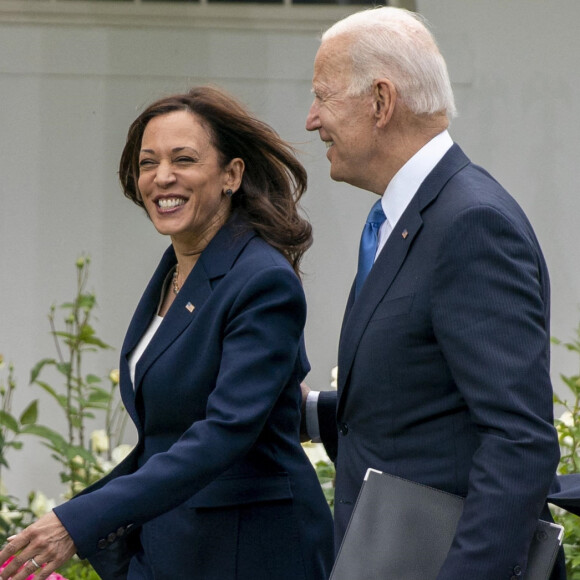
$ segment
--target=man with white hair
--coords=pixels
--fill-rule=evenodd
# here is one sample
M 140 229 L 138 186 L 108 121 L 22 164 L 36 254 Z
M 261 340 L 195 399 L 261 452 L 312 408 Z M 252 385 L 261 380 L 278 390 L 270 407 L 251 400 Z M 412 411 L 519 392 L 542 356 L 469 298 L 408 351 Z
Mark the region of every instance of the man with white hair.
M 314 63 L 313 102 L 305 125 L 326 143 L 331 177 L 379 195 L 362 236 L 358 272 L 348 301 L 341 334 L 338 359 L 338 392 L 316 393 L 305 387 L 307 433 L 315 438 L 320 435 L 337 467 L 335 507 L 336 543 L 339 547 L 366 471 L 370 467 L 465 497 L 464 510 L 438 580 L 515 580 L 525 576 L 528 551 L 538 518 L 551 518 L 544 503 L 558 463 L 559 449 L 553 422 L 549 356 L 550 348 L 548 271 L 533 229 L 519 205 L 488 173 L 471 162 L 446 131 L 456 109 L 446 65 L 431 34 L 417 14 L 394 8 L 379 8 L 356 13 L 335 24 L 324 35 Z M 566 578 L 561 556 L 551 578 Z

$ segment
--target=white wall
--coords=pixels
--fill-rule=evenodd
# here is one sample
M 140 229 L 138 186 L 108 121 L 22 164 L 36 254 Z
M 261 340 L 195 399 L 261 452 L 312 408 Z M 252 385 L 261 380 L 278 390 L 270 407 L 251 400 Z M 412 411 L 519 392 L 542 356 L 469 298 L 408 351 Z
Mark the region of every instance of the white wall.
M 213 81 L 236 94 L 257 114 L 298 146 L 311 180 L 303 205 L 314 226 L 315 242 L 304 263 L 309 313 L 306 335 L 313 370 L 308 380 L 313 386 L 326 388 L 334 365 L 342 312 L 355 267 L 359 230 L 374 196 L 330 181 L 324 145 L 303 129 L 309 104 L 312 63 L 318 44 L 317 26 L 286 25 L 274 31 L 248 23 L 220 28 L 219 19 L 196 26 L 116 23 L 82 21 L 37 23 L 10 18 L 2 21 L 0 10 L 0 353 L 15 363 L 19 386 L 16 409 L 40 393 L 27 385 L 29 369 L 40 358 L 53 355 L 46 314 L 52 302 L 62 303 L 73 295 L 76 257 L 83 251 L 92 255 L 92 284 L 99 301 L 97 329 L 100 336 L 118 349 L 95 360 L 95 369 L 104 374 L 115 365 L 123 335 L 136 302 L 168 241 L 157 234 L 139 209 L 122 196 L 115 176 L 128 125 L 145 104 L 162 95 Z M 520 201 L 535 226 L 550 268 L 553 288 L 553 334 L 568 339 L 580 318 L 580 275 L 578 265 L 576 216 L 580 215 L 580 202 L 576 195 L 580 81 L 576 73 L 580 42 L 576 34 L 580 5 L 574 0 L 560 0 L 556 15 L 549 0 L 423 0 L 417 7 L 430 21 L 449 65 L 461 116 L 452 125 L 452 134 L 474 161 L 489 169 Z M 30 450 L 12 454 L 8 486 L 20 497 L 35 487 L 56 495 L 55 467 L 45 451 L 30 455 Z M 575 361 L 556 349 L 553 364 L 556 387 L 560 390 L 558 372 L 575 372 Z M 41 422 L 58 422 L 58 410 L 43 400 Z

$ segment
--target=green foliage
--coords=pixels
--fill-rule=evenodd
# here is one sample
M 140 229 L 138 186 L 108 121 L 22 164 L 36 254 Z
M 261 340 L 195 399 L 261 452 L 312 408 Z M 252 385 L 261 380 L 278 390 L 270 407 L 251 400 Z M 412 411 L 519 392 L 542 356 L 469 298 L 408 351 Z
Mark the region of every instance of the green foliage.
M 11 362 L 8 366 L 8 372 L 6 382 L 0 380 L 0 516 L 0 546 L 4 543 L 6 539 L 33 521 L 34 515 L 30 508 L 30 504 L 34 497 L 34 493 L 29 496 L 27 508 L 19 507 L 17 498 L 7 494 L 5 490 L 2 475 L 2 468 L 9 468 L 7 456 L 10 449 L 19 450 L 23 448 L 23 443 L 19 438 L 24 434 L 37 427 L 36 423 L 38 416 L 38 401 L 34 400 L 18 415 L 13 414 L 12 406 L 14 393 L 17 385 L 14 375 L 14 368 Z M 0 370 L 5 367 L 3 356 L 0 354 Z
M 75 556 L 58 570 L 59 574 L 71 580 L 100 580 L 100 576 L 96 572 L 85 560 L 81 560 L 76 556 Z
M 334 487 L 335 479 L 335 471 L 334 464 L 330 461 L 318 461 L 315 466 L 315 469 L 320 483 L 326 499 L 332 511 L 334 507 L 334 497 L 335 491 Z
M 86 420 L 95 418 L 95 411 L 105 411 L 108 422 L 111 413 L 121 414 L 122 409 L 114 406 L 115 382 L 111 381 L 110 388 L 106 389 L 101 386 L 101 378 L 92 373 L 84 374 L 83 366 L 85 354 L 112 348 L 96 335 L 91 319 L 96 303 L 96 296 L 86 290 L 90 261 L 89 257 L 81 257 L 76 262 L 77 282 L 76 294 L 73 300 L 59 306 L 64 312 L 64 329 L 57 329 L 55 320 L 57 308 L 52 306 L 49 315 L 49 320 L 57 357 L 41 359 L 31 370 L 30 383 L 44 390 L 62 410 L 66 418 L 67 432 L 65 436 L 47 427 L 32 426 L 28 432 L 41 438 L 50 450 L 53 458 L 61 465 L 60 478 L 68 487 L 64 497 L 71 497 L 101 477 L 104 472 L 94 452 L 90 449 L 86 435 Z M 46 380 L 40 380 L 50 369 L 54 369 L 60 378 L 60 387 L 55 387 Z
M 554 403 L 563 407 L 564 412 L 555 422 L 558 435 L 561 453 L 559 468 L 559 473 L 564 474 L 576 473 L 580 472 L 580 364 L 578 374 L 568 376 L 561 373 L 560 377 L 571 393 L 571 397 L 567 399 L 554 395 Z M 580 517 L 553 506 L 552 511 L 556 521 L 564 526 L 564 548 L 566 555 L 566 564 L 568 580 L 580 580 Z M 578 357 L 580 363 L 580 324 L 576 330 L 576 338 L 572 341 L 564 343 L 553 337 L 552 342 L 567 349 Z
M 75 298 L 57 308 L 63 311 L 64 328 L 57 328 L 56 317 L 57 307 L 52 306 L 48 317 L 57 356 L 41 359 L 30 371 L 30 384 L 43 390 L 63 412 L 66 421 L 65 434 L 38 423 L 38 400 L 33 400 L 18 416 L 12 413 L 12 398 L 16 385 L 11 364 L 6 385 L 0 380 L 0 545 L 8 537 L 19 532 L 52 507 L 53 503 L 40 492 L 30 492 L 26 507 L 21 506 L 17 498 L 7 494 L 1 484 L 1 468 L 8 468 L 7 451 L 22 448 L 22 435 L 38 437 L 50 451 L 52 457 L 61 465 L 60 478 L 66 487 L 64 497 L 70 497 L 101 477 L 128 451 L 129 446 L 122 444 L 127 419 L 127 415 L 117 395 L 119 379 L 118 369 L 111 371 L 106 382 L 96 374 L 84 371 L 85 358 L 88 354 L 112 348 L 97 336 L 92 324 L 93 311 L 96 306 L 96 296 L 86 290 L 90 261 L 89 257 L 81 257 L 76 261 L 77 285 Z M 100 580 L 88 562 L 75 557 L 58 571 L 69 580 Z M 89 440 L 86 433 L 87 421 L 104 416 L 104 429 L 94 431 Z M 0 354 L 0 369 L 5 365 Z
M 18 416 L 12 415 L 12 409 L 13 395 L 16 388 L 16 383 L 13 366 L 10 362 L 8 366 L 8 374 L 6 384 L 0 381 L 0 399 L 1 403 L 0 410 L 0 481 L 2 480 L 1 471 L 2 467 L 9 467 L 6 455 L 10 448 L 18 450 L 22 448 L 22 442 L 18 438 L 37 422 L 38 414 L 38 400 L 33 400 Z M 0 367 L 4 367 L 3 357 L 0 354 Z
M 34 515 L 29 506 L 25 507 L 19 506 L 17 498 L 7 495 L 0 495 L 0 503 L 1 507 L 0 514 L 0 545 L 4 545 L 8 537 L 17 533 L 31 523 L 34 519 Z M 30 498 L 29 503 L 30 506 Z

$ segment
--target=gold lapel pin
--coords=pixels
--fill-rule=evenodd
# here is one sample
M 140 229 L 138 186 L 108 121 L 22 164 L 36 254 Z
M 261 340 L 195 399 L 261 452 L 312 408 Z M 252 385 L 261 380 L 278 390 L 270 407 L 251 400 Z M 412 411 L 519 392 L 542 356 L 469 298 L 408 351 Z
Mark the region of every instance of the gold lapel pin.
M 191 314 L 194 311 L 195 307 L 191 302 L 188 302 L 185 307 Z
M 402 233 L 403 240 L 404 238 L 405 240 L 408 235 L 408 232 L 406 228 Z

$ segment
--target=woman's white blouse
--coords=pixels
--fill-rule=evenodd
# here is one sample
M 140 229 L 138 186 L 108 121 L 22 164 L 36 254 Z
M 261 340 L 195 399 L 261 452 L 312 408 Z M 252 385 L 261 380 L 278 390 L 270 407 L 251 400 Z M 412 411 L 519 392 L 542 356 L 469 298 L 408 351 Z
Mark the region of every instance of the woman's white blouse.
M 163 317 L 156 315 L 151 322 L 149 326 L 137 345 L 129 356 L 129 363 L 131 380 L 134 388 L 135 386 L 135 370 L 138 362 L 163 320 Z

